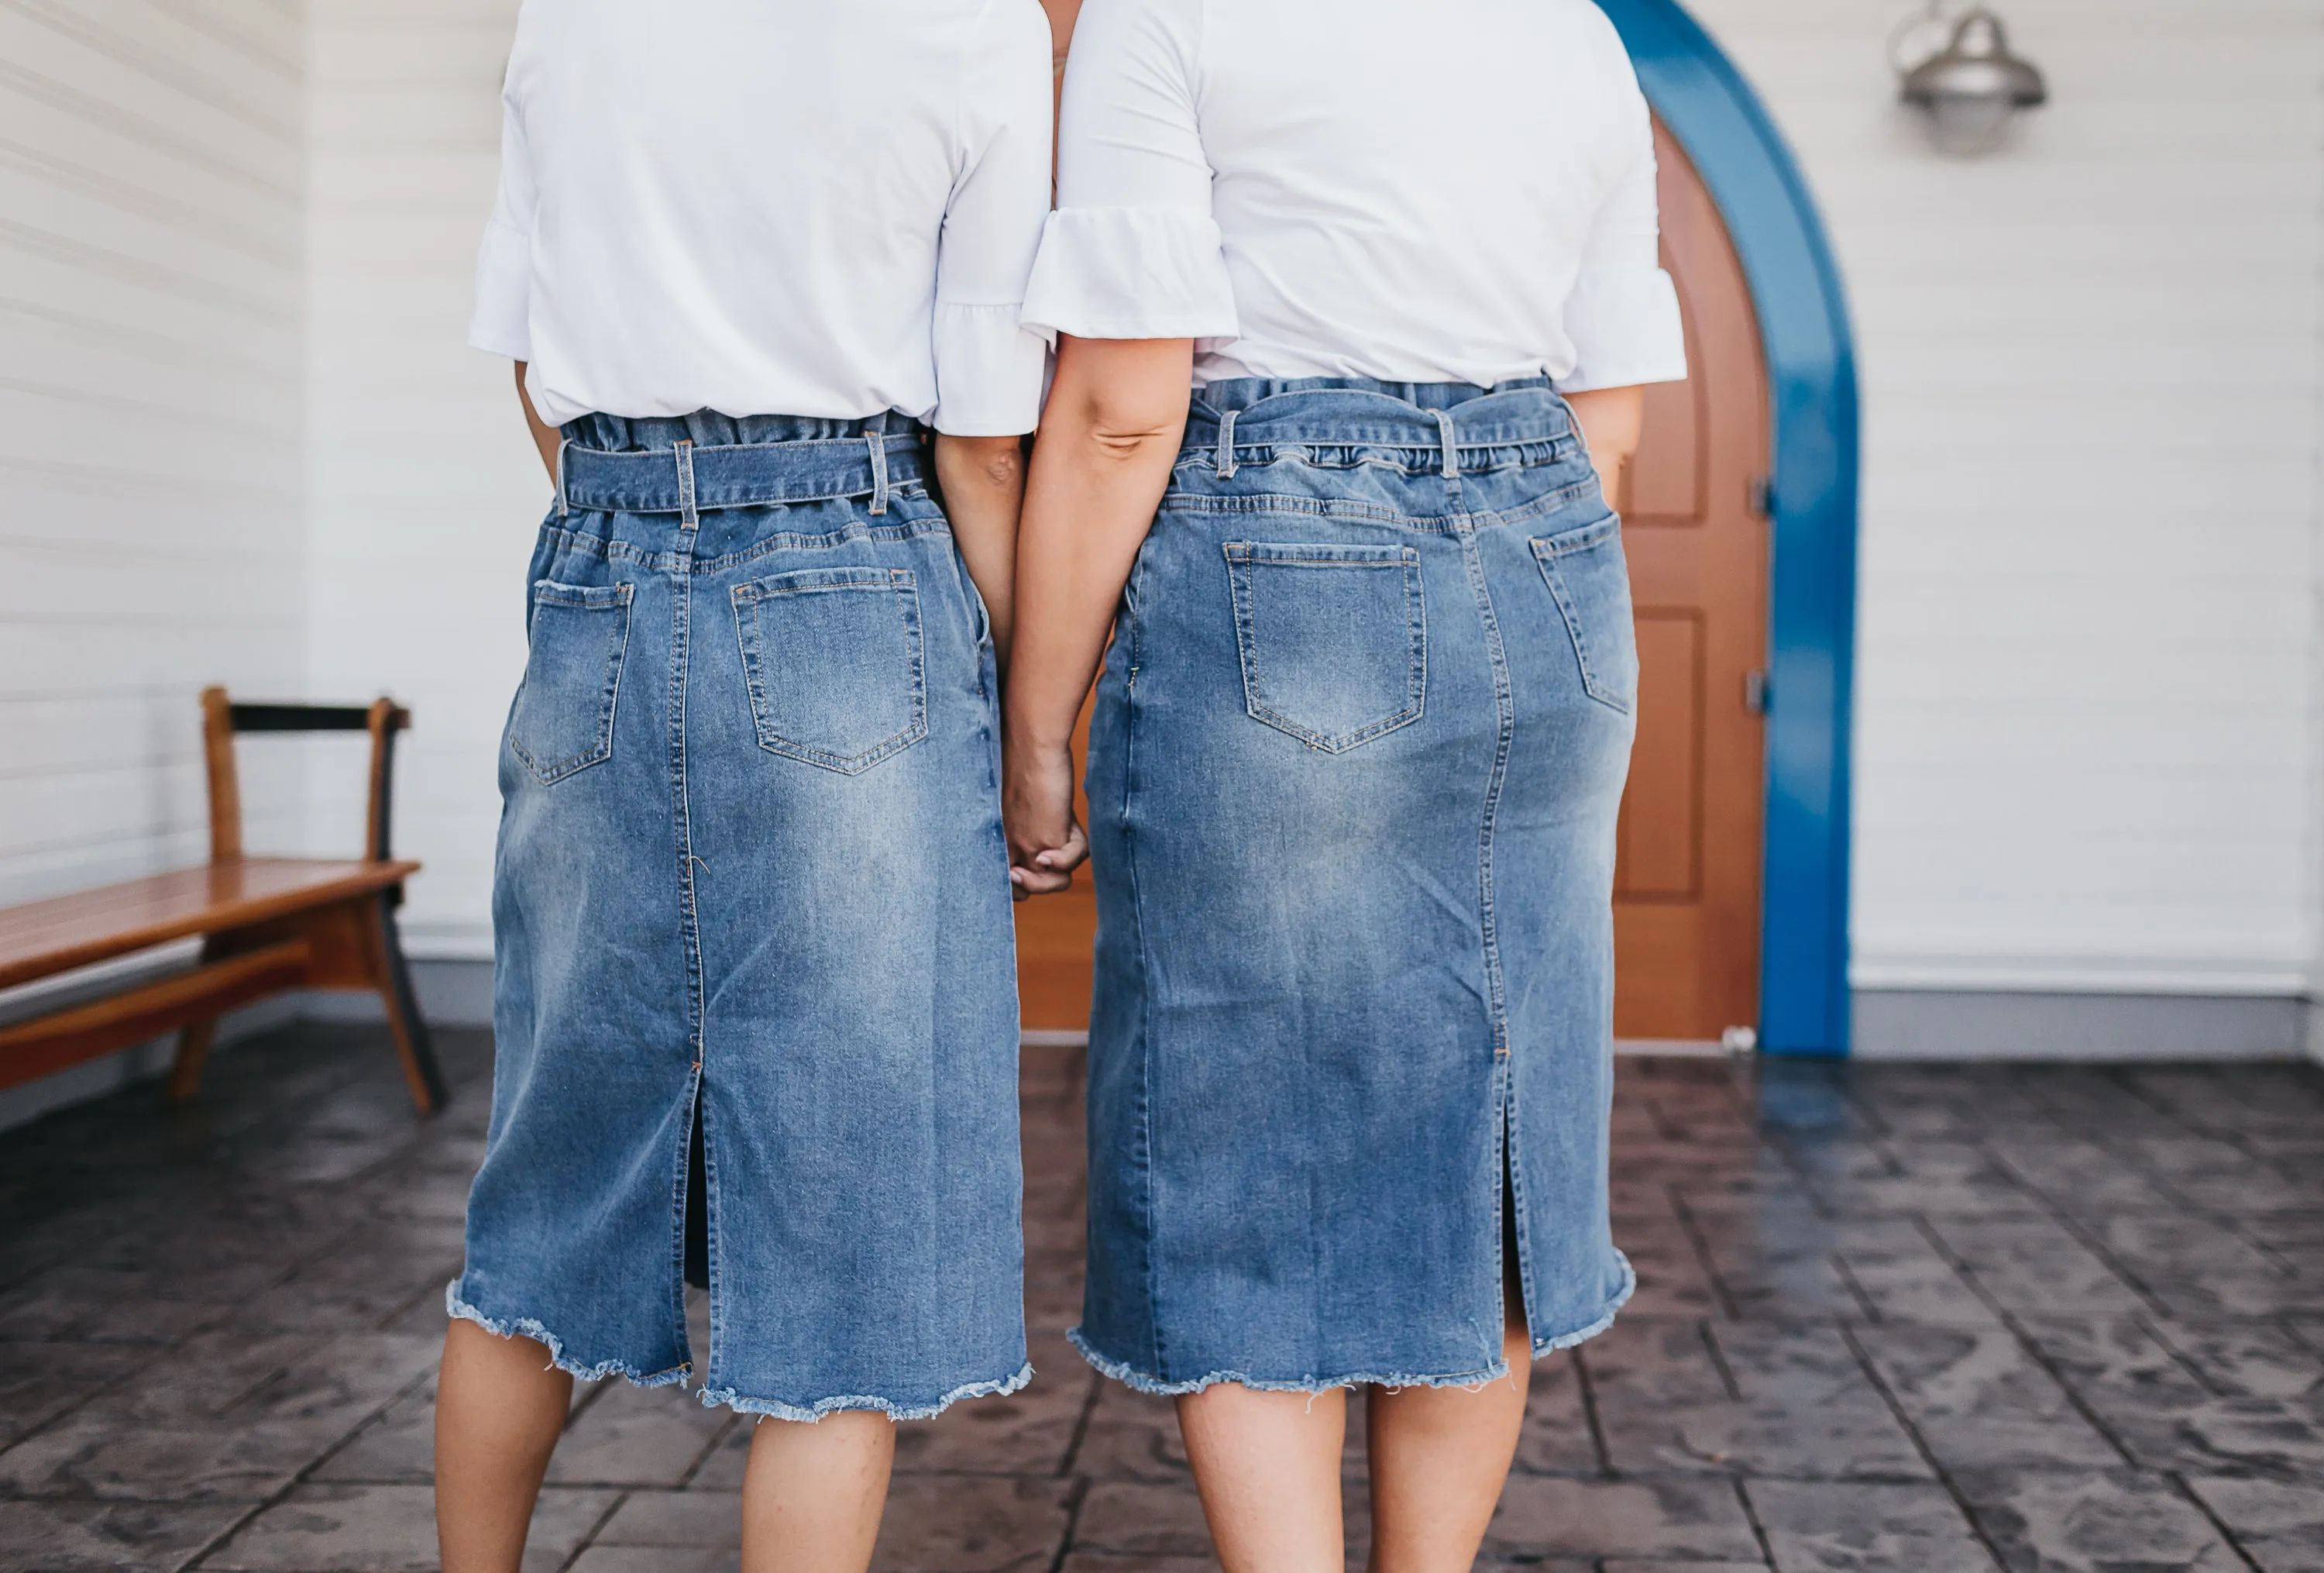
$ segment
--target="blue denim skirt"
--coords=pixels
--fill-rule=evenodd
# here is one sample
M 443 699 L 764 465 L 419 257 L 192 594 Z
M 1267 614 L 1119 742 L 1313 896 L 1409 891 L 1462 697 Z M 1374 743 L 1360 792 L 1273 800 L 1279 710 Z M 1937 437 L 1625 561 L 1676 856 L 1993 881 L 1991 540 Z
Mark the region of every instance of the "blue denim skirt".
M 984 615 L 925 477 L 923 437 L 902 420 L 586 418 L 567 428 L 560 498 L 531 562 L 529 662 L 501 750 L 502 820 L 494 880 L 496 1074 L 486 1154 L 468 1202 L 466 1271 L 447 1291 L 452 1315 L 541 1341 L 576 1375 L 675 1383 L 692 1375 L 683 1275 L 691 1134 L 697 1117 L 711 1318 L 703 1402 L 800 1420 L 845 1408 L 924 1418 L 964 1397 L 1013 1390 L 1026 1380 L 1011 904 L 999 805 L 994 661 Z
M 1504 1272 L 1518 1277 L 1536 1351 L 1575 1344 L 1607 1328 L 1635 1283 L 1608 1219 L 1615 828 L 1634 730 L 1637 658 L 1623 544 L 1565 404 L 1544 382 L 1476 387 L 1241 379 L 1199 389 L 1171 485 L 1129 582 L 1101 685 L 1087 776 L 1100 925 L 1090 1062 L 1090 1271 L 1078 1345 L 1101 1370 L 1152 1393 L 1186 1393 L 1222 1380 L 1263 1389 L 1476 1383 L 1503 1374 Z

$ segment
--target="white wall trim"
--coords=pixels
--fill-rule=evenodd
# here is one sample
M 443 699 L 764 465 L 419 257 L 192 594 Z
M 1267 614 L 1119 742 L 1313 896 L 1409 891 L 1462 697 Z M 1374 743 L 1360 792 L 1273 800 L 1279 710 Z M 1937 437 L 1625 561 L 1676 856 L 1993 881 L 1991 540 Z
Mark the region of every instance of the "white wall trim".
M 2314 1006 L 2294 994 L 2280 996 L 2008 992 L 1869 990 L 1855 994 L 1853 1057 L 1859 1060 L 2091 1062 L 2279 1060 L 2297 1059 L 2313 1040 Z
M 2310 968 L 2292 958 L 2277 963 L 2227 958 L 2016 956 L 1885 956 L 1859 954 L 1849 967 L 1850 985 L 1858 990 L 1948 991 L 2100 995 L 2282 997 L 2310 993 Z
M 407 921 L 400 924 L 407 955 L 413 961 L 472 962 L 490 963 L 493 958 L 493 938 L 489 925 L 463 925 L 452 923 Z

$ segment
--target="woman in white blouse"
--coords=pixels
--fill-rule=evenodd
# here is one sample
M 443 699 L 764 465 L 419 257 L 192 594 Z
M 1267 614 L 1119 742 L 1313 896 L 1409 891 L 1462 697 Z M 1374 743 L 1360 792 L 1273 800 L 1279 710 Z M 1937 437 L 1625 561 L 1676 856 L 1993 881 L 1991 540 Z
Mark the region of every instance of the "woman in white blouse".
M 511 358 L 558 495 L 531 560 L 528 663 L 499 762 L 505 805 L 495 868 L 496 1061 L 491 1132 L 471 1199 L 438 1402 L 438 1518 L 447 1573 L 512 1573 L 575 1378 L 699 1383 L 701 1399 L 758 1418 L 742 1501 L 744 1568 L 863 1569 L 884 1502 L 894 1424 L 1025 1382 L 1010 893 L 997 796 L 997 645 L 1006 646 L 1022 435 L 1037 421 L 1045 349 L 1018 325 L 1023 288 L 1048 205 L 1052 117 L 1049 33 L 1036 0 L 526 0 L 508 73 L 501 194 L 484 243 L 472 342 Z M 707 1349 L 691 1346 L 684 1277 L 707 1288 Z
M 1057 336 L 1056 376 L 1036 449 L 1022 532 L 1003 796 L 1019 888 L 1054 891 L 1092 847 L 1101 918 L 1091 1048 L 1090 1279 L 1076 1343 L 1109 1375 L 1178 1400 L 1189 1455 L 1229 1573 L 1323 1573 L 1342 1567 L 1339 1467 L 1349 1387 L 1368 1386 L 1374 1570 L 1468 1568 L 1512 1461 L 1532 1358 L 1601 1331 L 1633 1287 L 1607 1222 L 1614 828 L 1631 743 L 1637 665 L 1614 497 L 1650 382 L 1685 375 L 1675 293 L 1658 266 L 1651 122 L 1618 37 L 1587 0 L 1086 0 L 1065 88 L 1058 199 L 1027 295 L 1025 321 Z M 1072 823 L 1071 727 L 1103 653 L 1088 775 L 1090 835 Z

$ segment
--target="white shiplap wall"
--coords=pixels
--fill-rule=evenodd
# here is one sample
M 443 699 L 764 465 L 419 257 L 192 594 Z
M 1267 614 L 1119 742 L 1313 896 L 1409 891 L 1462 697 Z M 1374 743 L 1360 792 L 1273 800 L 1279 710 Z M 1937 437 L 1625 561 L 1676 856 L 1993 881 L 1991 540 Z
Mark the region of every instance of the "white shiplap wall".
M 2324 263 L 2324 0 L 1998 0 L 2018 48 L 2047 71 L 2053 97 L 2006 153 L 1974 162 L 1939 159 L 1895 97 L 1886 47 L 1908 0 L 1694 0 L 1694 8 L 1755 82 L 1799 155 L 1823 208 L 1854 304 L 1864 387 L 1865 473 L 1858 658 L 1855 967 L 1859 986 L 2298 994 L 2315 977 L 2324 848 L 2318 738 L 2319 264 Z
M 498 90 L 517 10 L 515 0 L 310 0 L 313 159 L 308 361 L 312 414 L 307 604 L 312 619 L 310 681 L 318 692 L 359 696 L 392 690 L 416 716 L 400 761 L 397 850 L 427 865 L 403 916 L 408 947 L 419 958 L 488 958 L 490 864 L 498 808 L 494 773 L 497 736 L 523 662 L 523 572 L 549 490 L 526 435 L 507 365 L 464 347 L 475 250 L 495 183 L 500 129 Z M 353 784 L 317 776 L 318 827 L 360 815 Z
M 0 901 L 25 899 L 200 857 L 206 851 L 196 693 L 210 680 L 252 694 L 297 695 L 304 683 L 303 388 L 305 21 L 300 0 L 0 0 Z M 301 837 L 302 764 L 295 745 L 252 751 L 244 782 L 254 846 Z

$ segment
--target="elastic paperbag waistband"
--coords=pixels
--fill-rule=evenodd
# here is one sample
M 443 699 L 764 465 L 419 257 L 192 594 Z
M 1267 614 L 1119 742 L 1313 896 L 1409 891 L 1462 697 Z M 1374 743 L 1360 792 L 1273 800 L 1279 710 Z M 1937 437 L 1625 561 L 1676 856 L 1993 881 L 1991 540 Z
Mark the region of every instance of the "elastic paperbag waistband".
M 852 436 L 706 447 L 685 441 L 659 449 L 609 452 L 580 445 L 568 438 L 561 449 L 560 501 L 570 511 L 690 514 L 713 509 L 807 503 L 869 495 L 882 504 L 890 488 L 922 478 L 923 444 L 916 430 L 874 431 Z
M 1525 379 L 1486 388 L 1466 384 L 1395 384 L 1352 376 L 1295 379 L 1241 378 L 1215 382 L 1194 390 L 1182 453 L 1214 453 L 1222 475 L 1232 476 L 1241 459 L 1288 446 L 1373 449 L 1405 459 L 1433 453 L 1446 477 L 1456 476 L 1468 465 L 1493 460 L 1502 450 L 1531 451 L 1518 462 L 1540 462 L 1565 452 L 1575 440 L 1571 410 L 1545 378 Z

